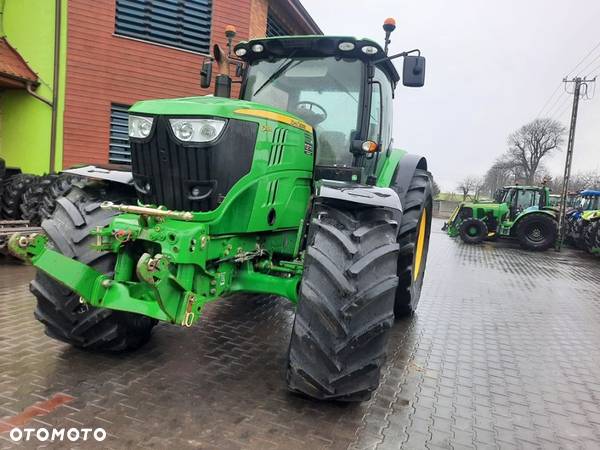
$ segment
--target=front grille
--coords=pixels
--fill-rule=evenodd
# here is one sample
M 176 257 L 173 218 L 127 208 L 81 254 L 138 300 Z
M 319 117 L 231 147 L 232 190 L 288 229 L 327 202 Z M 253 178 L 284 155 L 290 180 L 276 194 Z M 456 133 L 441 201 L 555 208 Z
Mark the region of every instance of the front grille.
M 155 120 L 154 129 L 149 140 L 131 140 L 132 168 L 135 186 L 141 201 L 146 204 L 160 205 L 175 210 L 198 211 L 210 211 L 216 209 L 233 185 L 251 170 L 258 126 L 256 123 L 230 119 L 220 137 L 214 142 L 207 144 L 185 143 L 175 140 L 167 117 L 158 116 Z

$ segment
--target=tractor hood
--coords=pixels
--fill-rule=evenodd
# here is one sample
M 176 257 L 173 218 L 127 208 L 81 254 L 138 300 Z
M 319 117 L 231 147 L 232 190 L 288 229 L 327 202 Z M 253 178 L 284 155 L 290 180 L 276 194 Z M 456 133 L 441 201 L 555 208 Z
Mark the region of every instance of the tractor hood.
M 131 107 L 129 112 L 133 114 L 150 115 L 181 116 L 203 116 L 229 118 L 234 119 L 259 121 L 265 119 L 288 124 L 312 133 L 312 127 L 298 117 L 288 112 L 262 104 L 243 100 L 219 97 L 209 95 L 207 96 L 190 97 L 171 99 L 147 100 L 138 102 Z
M 581 213 L 581 217 L 583 220 L 590 221 L 600 219 L 600 210 L 592 210 L 588 211 L 584 211 Z

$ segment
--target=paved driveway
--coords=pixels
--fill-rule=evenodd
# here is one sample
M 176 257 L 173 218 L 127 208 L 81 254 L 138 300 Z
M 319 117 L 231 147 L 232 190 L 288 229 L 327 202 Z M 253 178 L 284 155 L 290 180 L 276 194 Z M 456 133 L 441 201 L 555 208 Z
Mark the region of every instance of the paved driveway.
M 442 223 L 435 221 L 426 279 L 418 315 L 394 326 L 391 352 L 381 386 L 371 401 L 361 405 L 340 405 L 314 402 L 286 393 L 284 370 L 293 311 L 286 302 L 271 298 L 233 298 L 210 305 L 197 327 L 190 330 L 164 325 L 157 327 L 150 343 L 139 352 L 117 356 L 84 353 L 47 338 L 31 314 L 35 303 L 26 286 L 33 272 L 29 267 L 0 264 L 0 433 L 0 447 L 13 447 L 8 431 L 13 424 L 23 427 L 105 428 L 109 436 L 100 445 L 88 442 L 63 443 L 70 448 L 258 448 L 307 449 L 322 448 L 431 448 L 600 448 L 600 261 L 575 252 L 531 254 L 507 244 L 465 245 L 437 231 Z M 34 440 L 19 446 L 29 448 L 58 445 Z

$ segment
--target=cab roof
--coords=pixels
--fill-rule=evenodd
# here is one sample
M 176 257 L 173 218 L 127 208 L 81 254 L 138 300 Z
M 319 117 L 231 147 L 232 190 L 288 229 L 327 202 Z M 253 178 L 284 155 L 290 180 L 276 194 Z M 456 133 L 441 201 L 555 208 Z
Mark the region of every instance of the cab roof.
M 504 186 L 503 189 L 515 189 L 534 190 L 541 190 L 545 188 L 542 186 L 538 186 L 518 185 L 510 185 L 508 186 Z
M 308 36 L 286 36 L 280 37 L 258 38 L 238 43 L 234 48 L 237 56 L 239 49 L 243 49 L 247 52 L 238 58 L 250 63 L 256 60 L 291 57 L 318 57 L 337 56 L 347 58 L 355 58 L 365 61 L 378 61 L 377 66 L 385 72 L 393 83 L 394 87 L 401 79 L 392 61 L 388 59 L 382 47 L 375 41 L 368 39 L 358 39 L 354 37 L 338 36 L 306 35 Z M 339 45 L 343 43 L 353 44 L 353 48 L 349 50 L 341 50 Z M 372 47 L 376 50 L 371 54 L 364 53 L 362 47 Z M 259 52 L 254 52 L 253 47 L 258 44 L 262 45 L 263 50 Z
M 597 190 L 587 189 L 580 192 L 580 194 L 581 196 L 590 197 L 600 196 L 600 190 Z

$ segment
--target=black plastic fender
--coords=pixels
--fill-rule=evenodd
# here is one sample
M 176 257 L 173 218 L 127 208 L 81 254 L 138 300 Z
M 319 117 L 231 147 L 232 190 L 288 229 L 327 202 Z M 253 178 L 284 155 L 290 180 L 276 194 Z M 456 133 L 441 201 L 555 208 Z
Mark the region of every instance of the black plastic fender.
M 419 155 L 409 154 L 405 154 L 400 160 L 392 179 L 392 184 L 393 188 L 398 194 L 401 201 L 403 201 L 412 180 L 414 174 L 417 169 L 428 170 L 427 165 L 427 161 L 425 157 Z
M 336 201 L 371 206 L 389 208 L 396 211 L 397 215 L 401 215 L 402 211 L 402 205 L 398 193 L 394 190 L 390 188 L 381 187 L 329 180 L 318 180 L 315 185 L 315 199 L 320 200 Z

